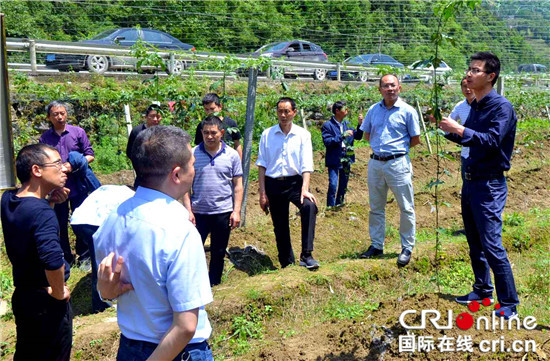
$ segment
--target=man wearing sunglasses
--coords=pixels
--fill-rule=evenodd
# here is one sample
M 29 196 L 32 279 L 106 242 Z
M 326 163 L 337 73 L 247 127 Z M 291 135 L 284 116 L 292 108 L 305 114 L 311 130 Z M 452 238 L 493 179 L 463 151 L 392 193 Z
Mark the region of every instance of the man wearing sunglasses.
M 519 302 L 511 266 L 502 243 L 502 213 L 507 197 L 507 186 L 504 172 L 509 170 L 514 143 L 517 119 L 512 104 L 493 89 L 500 72 L 500 62 L 497 56 L 488 52 L 479 52 L 470 57 L 470 65 L 466 72 L 467 87 L 474 91 L 475 97 L 471 104 L 471 110 L 465 122 L 460 124 L 451 118 L 444 118 L 439 125 L 442 130 L 449 133 L 445 137 L 454 142 L 469 147 L 469 155 L 461 158 L 463 184 L 461 200 L 463 221 L 470 250 L 471 263 L 475 278 L 472 292 L 464 296 L 457 297 L 456 301 L 462 304 L 467 304 L 474 301 L 480 302 L 486 299 L 493 301 L 493 287 L 490 270 L 494 273 L 497 296 L 501 307 L 495 313 L 505 319 L 516 316 Z

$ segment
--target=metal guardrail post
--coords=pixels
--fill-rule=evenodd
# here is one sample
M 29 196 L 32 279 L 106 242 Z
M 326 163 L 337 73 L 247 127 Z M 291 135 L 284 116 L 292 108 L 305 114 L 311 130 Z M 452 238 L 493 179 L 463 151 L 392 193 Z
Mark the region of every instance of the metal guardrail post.
M 341 65 L 339 62 L 337 65 L 337 81 L 341 81 Z
M 33 39 L 29 40 L 29 51 L 31 67 L 31 71 L 34 73 L 37 72 L 36 52 L 36 44 L 35 40 L 31 40 Z
M 269 78 L 267 79 L 271 78 L 271 66 L 267 68 L 266 73 L 266 78 Z
M 11 188 L 15 186 L 15 174 L 14 149 L 11 118 L 9 88 L 7 63 L 6 40 L 5 31 L 4 14 L 0 14 L 0 189 Z
M 499 95 L 504 96 L 504 91 L 505 93 L 504 86 L 504 79 L 503 77 L 499 77 L 497 80 L 496 86 L 497 88 L 496 90 Z
M 169 74 L 173 74 L 174 73 L 175 63 L 175 57 L 174 53 L 170 53 L 168 65 L 168 68 Z

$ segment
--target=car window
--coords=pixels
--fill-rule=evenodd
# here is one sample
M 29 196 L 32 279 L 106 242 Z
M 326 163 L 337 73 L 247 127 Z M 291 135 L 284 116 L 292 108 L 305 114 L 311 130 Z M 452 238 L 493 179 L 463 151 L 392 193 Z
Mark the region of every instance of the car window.
M 300 44 L 298 43 L 291 43 L 288 47 L 289 50 L 290 48 L 294 49 L 294 52 L 298 52 L 302 51 L 300 49 Z
M 117 31 L 117 29 L 112 29 L 104 31 L 97 35 L 91 38 L 93 40 L 97 40 L 105 38 Z
M 395 63 L 395 60 L 389 56 L 385 55 L 382 55 L 381 58 L 382 61 L 388 63 Z
M 346 62 L 353 64 L 360 64 L 364 62 L 364 60 L 362 56 L 356 56 L 352 58 L 349 58 Z
M 377 55 L 373 55 L 370 60 L 371 63 L 379 62 L 380 60 L 379 56 Z
M 121 33 L 117 34 L 117 37 L 122 37 L 127 41 L 136 41 L 138 38 L 138 31 L 135 29 L 131 29 L 120 32 Z
M 284 49 L 287 44 L 287 42 L 282 42 L 278 43 L 273 43 L 265 45 L 258 49 L 257 52 L 267 52 L 265 51 L 273 52 L 278 51 Z
M 170 43 L 171 41 L 161 33 L 157 32 L 150 31 L 144 30 L 143 33 L 143 40 L 147 42 L 156 43 Z
M 313 50 L 310 44 L 306 43 L 302 43 L 302 47 L 304 52 L 312 52 Z

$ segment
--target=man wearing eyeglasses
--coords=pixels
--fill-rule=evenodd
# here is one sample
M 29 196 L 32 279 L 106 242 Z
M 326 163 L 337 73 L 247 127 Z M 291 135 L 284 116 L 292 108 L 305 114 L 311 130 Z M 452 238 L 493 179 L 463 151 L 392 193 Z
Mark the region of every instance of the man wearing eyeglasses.
M 488 52 L 478 52 L 471 57 L 466 76 L 468 88 L 474 90 L 475 98 L 471 104 L 471 110 L 464 124 L 460 124 L 451 118 L 444 118 L 439 125 L 441 129 L 448 133 L 445 137 L 454 142 L 469 147 L 469 155 L 461 158 L 463 184 L 461 200 L 463 220 L 467 239 L 470 249 L 470 257 L 475 279 L 472 292 L 464 296 L 457 297 L 456 301 L 462 304 L 467 304 L 474 301 L 480 302 L 486 299 L 493 301 L 493 287 L 490 270 L 494 273 L 496 292 L 501 308 L 495 311 L 496 315 L 508 319 L 516 315 L 519 302 L 514 279 L 507 253 L 502 243 L 502 220 L 501 215 L 507 199 L 507 186 L 504 172 L 509 170 L 514 143 L 517 119 L 512 105 L 507 99 L 499 95 L 493 88 L 499 76 L 500 70 L 500 62 L 497 56 Z
M 69 200 L 55 206 L 55 212 L 59 222 L 60 230 L 60 241 L 67 261 L 72 265 L 74 261 L 69 242 L 68 230 L 69 208 L 73 211 L 80 206 L 89 193 L 101 186 L 88 165 L 95 159 L 93 150 L 86 134 L 82 128 L 67 123 L 68 111 L 69 107 L 65 102 L 53 101 L 46 106 L 47 118 L 53 126 L 41 135 L 38 142 L 47 144 L 57 149 L 66 168 L 68 177 L 66 186 L 70 189 Z M 88 244 L 80 237 L 76 237 L 75 251 L 79 257 L 78 261 L 85 270 L 91 270 L 90 256 Z
M 201 126 L 203 141 L 193 149 L 195 174 L 191 194 L 187 193 L 184 198 L 184 204 L 190 215 L 190 219 L 196 226 L 201 236 L 203 244 L 210 233 L 210 252 L 209 277 L 211 286 L 220 284 L 223 272 L 225 255 L 231 231 L 240 225 L 240 217 L 243 195 L 242 170 L 241 159 L 237 151 L 230 147 L 222 140 L 225 132 L 222 122 L 218 116 L 210 115 L 202 121 Z
M 399 96 L 401 89 L 398 78 L 394 75 L 389 74 L 380 78 L 379 89 L 384 100 L 371 106 L 360 128 L 364 133 L 364 138 L 369 141 L 373 151 L 368 164 L 368 183 L 370 208 L 369 217 L 369 232 L 372 243 L 366 252 L 362 253 L 360 258 L 372 258 L 383 254 L 385 235 L 385 211 L 388 189 L 392 190 L 400 210 L 400 226 L 401 252 L 397 260 L 398 266 L 403 267 L 409 263 L 415 242 L 415 222 L 414 193 L 412 181 L 412 166 L 408 154 L 411 147 L 420 144 L 420 131 L 418 114 L 414 108 L 404 102 Z
M 4 192 L 1 202 L 1 219 L 7 256 L 11 262 L 15 289 L 12 298 L 12 307 L 17 330 L 17 337 L 14 360 L 35 360 L 56 361 L 69 360 L 72 341 L 72 312 L 70 302 L 70 291 L 65 282 L 69 279 L 70 267 L 64 256 L 59 237 L 59 226 L 52 207 L 54 202 L 66 201 L 68 189 L 63 188 L 67 180 L 66 169 L 57 150 L 47 144 L 35 144 L 23 147 L 16 157 L 16 168 L 17 176 L 21 183 L 21 188 Z
M 277 102 L 277 115 L 279 123 L 263 131 L 260 142 L 257 162 L 259 177 L 259 197 L 260 206 L 267 215 L 271 211 L 271 215 L 275 233 L 279 262 L 283 268 L 295 263 L 295 257 L 292 249 L 289 224 L 289 206 L 291 202 L 300 209 L 302 232 L 302 240 L 300 260 L 299 265 L 311 270 L 319 269 L 319 262 L 312 257 L 317 209 L 315 196 L 309 190 L 310 177 L 313 170 L 313 154 L 310 132 L 292 123 L 297 113 L 296 103 L 292 98 L 284 97 Z

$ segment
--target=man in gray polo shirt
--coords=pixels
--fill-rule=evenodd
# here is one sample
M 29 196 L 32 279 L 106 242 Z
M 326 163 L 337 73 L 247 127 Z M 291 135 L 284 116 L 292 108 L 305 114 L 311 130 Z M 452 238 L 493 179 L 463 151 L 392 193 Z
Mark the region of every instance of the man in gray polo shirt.
M 211 236 L 209 276 L 211 285 L 216 285 L 220 283 L 223 272 L 224 258 L 230 235 L 230 231 L 240 225 L 240 214 L 243 195 L 242 170 L 241 160 L 237 151 L 225 144 L 222 140 L 225 131 L 219 117 L 211 115 L 202 122 L 201 127 L 203 141 L 193 149 L 195 160 L 195 174 L 190 198 L 189 193 L 184 196 L 184 204 L 190 215 L 190 219 L 196 226 L 204 243 L 209 233 Z
M 369 141 L 373 151 L 368 164 L 368 183 L 370 208 L 369 217 L 369 231 L 372 244 L 365 253 L 361 254 L 361 258 L 369 258 L 383 254 L 385 235 L 385 211 L 388 188 L 393 192 L 400 209 L 400 234 L 402 250 L 397 260 L 398 266 L 406 266 L 409 262 L 415 242 L 415 223 L 414 194 L 412 180 L 412 165 L 408 155 L 410 147 L 420 144 L 420 131 L 418 115 L 414 108 L 404 102 L 399 96 L 401 89 L 399 81 L 395 75 L 387 74 L 380 79 L 379 87 L 383 100 L 371 106 L 360 128 L 364 133 L 364 138 Z

